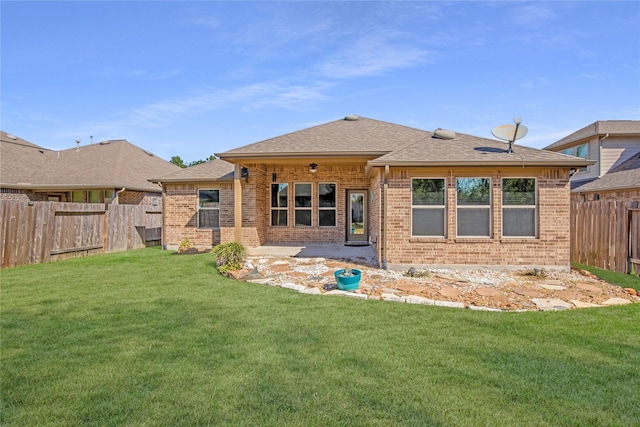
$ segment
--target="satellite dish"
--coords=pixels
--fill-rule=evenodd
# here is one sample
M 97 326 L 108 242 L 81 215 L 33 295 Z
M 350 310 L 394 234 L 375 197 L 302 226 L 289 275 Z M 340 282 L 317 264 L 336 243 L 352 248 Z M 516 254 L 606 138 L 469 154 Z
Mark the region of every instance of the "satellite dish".
M 527 126 L 521 125 L 522 118 L 515 118 L 514 121 L 515 124 L 510 124 L 498 126 L 494 128 L 491 132 L 496 138 L 504 140 L 509 142 L 509 146 L 506 153 L 513 153 L 514 151 L 512 147 L 513 142 L 526 136 L 528 130 Z

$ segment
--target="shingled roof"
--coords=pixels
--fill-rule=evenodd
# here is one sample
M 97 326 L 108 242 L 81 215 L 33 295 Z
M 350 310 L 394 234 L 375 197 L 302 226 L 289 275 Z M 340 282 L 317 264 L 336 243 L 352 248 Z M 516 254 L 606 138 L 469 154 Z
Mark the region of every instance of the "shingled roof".
M 39 168 L 46 160 L 50 151 L 30 142 L 2 131 L 0 131 L 0 183 L 2 187 L 13 187 L 21 183 L 25 183 L 29 181 L 34 169 Z
M 545 151 L 517 145 L 513 153 L 506 153 L 508 145 L 504 142 L 463 134 L 453 134 L 453 139 L 440 139 L 432 132 L 358 116 L 348 116 L 343 119 L 280 136 L 217 154 L 220 158 L 232 160 L 276 158 L 368 157 L 370 166 L 394 165 L 399 166 L 438 166 L 521 165 L 583 167 L 595 162 L 550 151 Z
M 595 136 L 614 135 L 640 135 L 640 120 L 610 120 L 608 121 L 597 121 L 565 137 L 546 147 L 545 150 L 556 150 L 575 143 Z
M 178 170 L 159 178 L 155 178 L 150 181 L 155 182 L 162 183 L 179 182 L 198 182 L 215 180 L 218 181 L 233 181 L 235 164 L 219 159 L 215 159 L 199 164 Z
M 51 189 L 70 190 L 74 189 L 125 188 L 129 190 L 157 192 L 161 191 L 160 186 L 148 180 L 153 177 L 165 175 L 180 169 L 180 168 L 124 140 L 113 140 L 60 151 L 45 150 L 40 147 L 23 145 L 18 147 L 2 138 L 2 173 L 0 183 L 2 187 L 46 190 Z
M 342 157 L 347 156 L 368 157 L 377 157 L 399 148 L 413 143 L 430 135 L 427 131 L 358 116 L 348 116 L 343 119 L 301 130 L 227 151 L 216 155 L 222 159 L 280 157 L 306 157 L 310 156 L 325 157 Z
M 600 178 L 578 187 L 573 192 L 591 192 L 617 190 L 636 189 L 640 189 L 640 152 L 619 165 L 611 169 Z

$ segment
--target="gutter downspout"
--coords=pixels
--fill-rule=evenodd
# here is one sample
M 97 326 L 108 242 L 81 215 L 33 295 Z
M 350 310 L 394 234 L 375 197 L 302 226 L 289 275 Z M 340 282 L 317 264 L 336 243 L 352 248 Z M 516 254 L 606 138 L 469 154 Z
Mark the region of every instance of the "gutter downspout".
M 115 200 L 115 204 L 120 204 L 119 201 L 119 195 L 126 190 L 126 187 L 122 187 L 122 189 L 117 191 L 116 192 L 115 196 L 112 202 L 112 204 Z
M 383 186 L 383 232 L 382 261 L 382 268 L 386 270 L 388 268 L 387 257 L 387 249 L 388 241 L 387 243 L 388 225 L 388 214 L 387 216 L 388 204 L 387 200 L 388 198 L 388 179 L 387 179 L 390 170 L 389 165 L 385 165 L 384 171 Z
M 609 137 L 609 133 L 606 133 L 604 137 L 600 138 L 599 137 L 598 143 L 599 141 L 599 146 L 598 171 L 598 177 L 602 177 L 602 153 L 603 151 L 602 142 Z

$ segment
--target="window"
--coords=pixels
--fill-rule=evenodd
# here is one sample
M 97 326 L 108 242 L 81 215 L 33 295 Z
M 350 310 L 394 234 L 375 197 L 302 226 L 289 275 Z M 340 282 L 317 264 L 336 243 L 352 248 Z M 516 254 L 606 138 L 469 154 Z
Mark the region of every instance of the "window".
M 457 235 L 464 237 L 490 237 L 491 229 L 491 187 L 489 178 L 458 178 L 456 183 L 457 197 Z
M 585 159 L 589 159 L 588 144 L 582 144 L 577 146 L 565 149 L 561 151 L 564 154 L 570 155 L 578 157 Z M 588 167 L 584 167 L 579 169 L 579 171 L 587 171 Z
M 444 237 L 446 228 L 445 201 L 446 190 L 445 179 L 437 179 L 415 178 L 412 181 L 412 207 L 411 232 L 412 236 L 433 236 Z
M 101 192 L 99 191 L 89 191 L 89 203 L 100 203 L 101 201 Z
M 312 212 L 311 208 L 312 204 L 312 185 L 309 183 L 296 183 L 294 186 L 294 223 L 296 227 L 303 226 L 312 226 Z
M 319 183 L 318 190 L 318 225 L 321 227 L 333 227 L 337 226 L 337 218 L 336 211 L 337 207 L 336 200 L 336 183 Z
M 84 195 L 84 191 L 72 191 L 72 196 L 71 198 L 72 202 L 79 203 L 84 203 L 85 200 Z
M 199 201 L 198 210 L 198 228 L 217 229 L 220 225 L 220 213 L 219 190 L 208 189 L 206 190 L 198 190 L 198 197 Z
M 288 183 L 277 183 L 271 185 L 271 226 L 287 226 L 288 222 Z
M 533 178 L 504 178 L 502 181 L 502 224 L 503 236 L 510 237 L 536 237 L 536 180 Z

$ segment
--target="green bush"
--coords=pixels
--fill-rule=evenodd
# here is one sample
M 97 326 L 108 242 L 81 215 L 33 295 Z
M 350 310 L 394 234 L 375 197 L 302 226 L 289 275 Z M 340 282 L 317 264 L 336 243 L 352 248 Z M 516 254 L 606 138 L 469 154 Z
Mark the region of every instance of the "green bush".
M 247 252 L 245 247 L 239 242 L 231 242 L 218 245 L 211 250 L 211 252 L 214 256 L 216 260 L 216 266 L 221 275 L 229 276 L 229 271 L 240 269 L 246 257 Z

